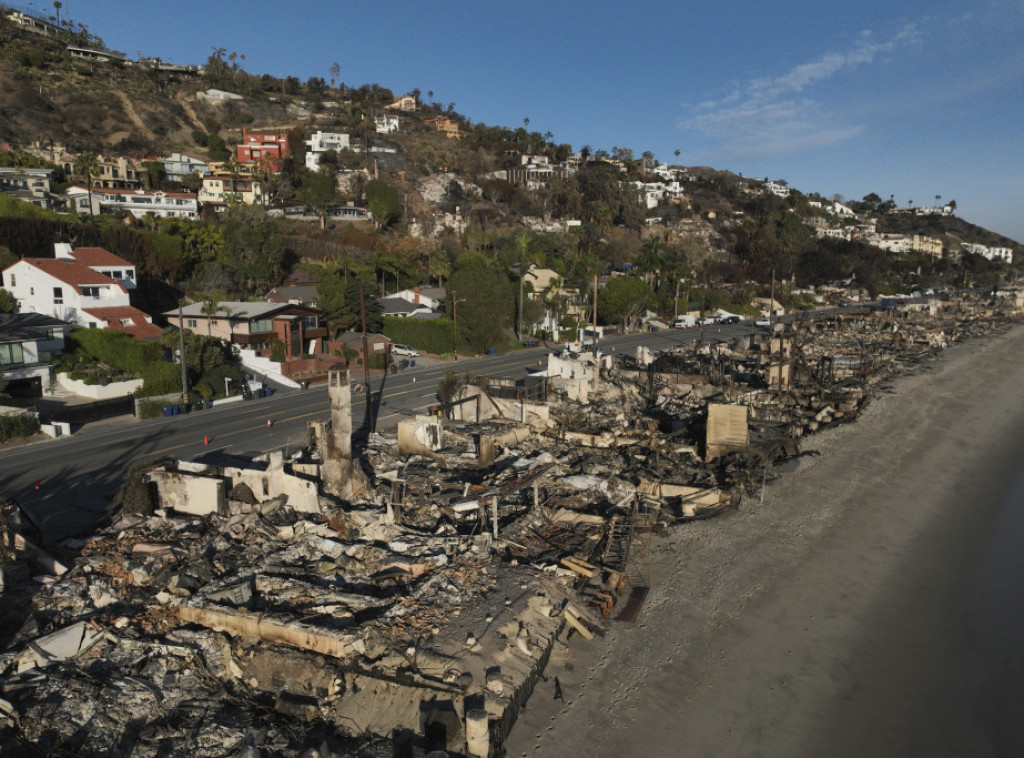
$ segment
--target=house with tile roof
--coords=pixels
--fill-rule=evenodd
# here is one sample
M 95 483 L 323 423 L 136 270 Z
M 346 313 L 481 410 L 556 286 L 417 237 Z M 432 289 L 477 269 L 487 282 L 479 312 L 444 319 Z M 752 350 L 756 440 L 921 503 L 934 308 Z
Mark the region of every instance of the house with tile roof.
M 130 290 L 135 288 L 136 274 L 134 265 L 102 248 L 81 248 L 74 250 L 64 242 L 55 245 L 55 258 L 25 258 L 10 266 L 2 272 L 2 283 L 15 299 L 20 313 L 39 313 L 86 328 L 106 328 L 122 331 L 140 339 L 158 339 L 161 332 L 149 315 L 130 305 Z
M 239 347 L 243 351 L 252 351 L 257 357 L 266 358 L 273 355 L 275 344 L 281 347 L 284 362 L 323 352 L 327 329 L 320 325 L 320 311 L 313 307 L 287 303 L 226 301 L 217 303 L 213 311 L 205 302 L 192 303 L 164 314 L 169 325 L 190 330 L 196 333 L 219 338 Z
M 127 212 L 139 219 L 149 212 L 158 218 L 182 218 L 197 221 L 199 214 L 199 205 L 196 193 L 121 189 L 106 189 L 94 187 L 91 192 L 86 188 L 75 185 L 68 188 L 65 193 L 68 199 L 69 208 L 82 213 L 110 213 Z M 89 203 L 91 198 L 92 205 L 91 211 Z

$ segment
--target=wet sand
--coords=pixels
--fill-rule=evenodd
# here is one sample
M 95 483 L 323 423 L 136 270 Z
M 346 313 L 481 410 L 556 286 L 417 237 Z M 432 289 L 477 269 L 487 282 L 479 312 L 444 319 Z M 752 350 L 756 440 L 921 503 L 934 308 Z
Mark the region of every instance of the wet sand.
M 1024 549 L 1024 450 L 1024 327 L 955 347 L 913 375 L 897 379 L 868 406 L 857 422 L 806 439 L 803 449 L 821 451 L 769 483 L 763 505 L 754 498 L 733 515 L 678 527 L 651 542 L 650 554 L 651 593 L 636 625 L 613 624 L 606 638 L 587 642 L 574 637 L 548 666 L 549 683 L 540 685 L 505 744 L 508 756 L 973 756 L 1024 755 Z M 565 691 L 565 702 L 552 698 L 556 675 Z

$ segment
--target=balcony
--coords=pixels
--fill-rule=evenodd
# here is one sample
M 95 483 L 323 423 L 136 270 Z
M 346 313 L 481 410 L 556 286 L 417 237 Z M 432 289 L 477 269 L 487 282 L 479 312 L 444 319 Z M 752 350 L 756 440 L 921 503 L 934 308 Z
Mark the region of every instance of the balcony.
M 277 333 L 273 331 L 247 334 L 245 333 L 237 333 L 232 334 L 231 341 L 236 344 L 245 345 L 262 344 L 278 338 Z

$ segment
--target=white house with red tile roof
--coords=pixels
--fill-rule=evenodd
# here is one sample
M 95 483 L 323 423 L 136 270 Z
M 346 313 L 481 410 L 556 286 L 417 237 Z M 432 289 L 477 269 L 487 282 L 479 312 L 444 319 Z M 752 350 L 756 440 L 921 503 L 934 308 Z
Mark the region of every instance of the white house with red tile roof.
M 56 258 L 25 258 L 2 271 L 2 284 L 17 301 L 19 312 L 48 315 L 83 327 L 116 329 L 142 339 L 158 338 L 161 330 L 152 324 L 152 318 L 130 304 L 129 285 L 134 288 L 135 266 L 102 248 L 82 248 L 71 252 L 68 245 L 62 243 L 55 246 Z M 121 274 L 119 279 L 112 274 Z

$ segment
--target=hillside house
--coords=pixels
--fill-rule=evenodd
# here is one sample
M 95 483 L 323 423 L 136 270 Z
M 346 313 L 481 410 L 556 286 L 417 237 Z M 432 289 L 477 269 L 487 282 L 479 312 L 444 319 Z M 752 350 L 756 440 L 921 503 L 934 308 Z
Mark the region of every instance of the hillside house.
M 435 117 L 426 119 L 425 123 L 435 129 L 436 131 L 441 132 L 449 139 L 461 139 L 460 128 L 459 123 L 447 117 Z
M 403 290 L 394 294 L 393 297 L 402 298 L 415 305 L 421 305 L 425 306 L 430 310 L 437 310 L 441 308 L 444 303 L 446 295 L 445 289 L 441 287 L 424 287 L 418 286 L 413 288 Z
M 37 313 L 16 313 L 12 314 L 0 314 L 0 379 L 6 386 L 6 393 L 15 397 L 40 397 L 53 385 L 54 373 L 51 359 L 63 353 L 66 338 L 72 326 L 64 321 Z
M 248 174 L 243 175 L 220 172 L 215 172 L 203 178 L 203 182 L 198 195 L 198 201 L 204 205 L 211 204 L 218 204 L 224 206 L 231 202 L 240 202 L 247 205 L 260 204 L 264 202 L 263 184 Z
M 961 243 L 961 247 L 964 252 L 981 256 L 991 261 L 998 260 L 1007 263 L 1012 263 L 1013 257 L 1013 251 L 1010 247 L 988 246 L 977 243 Z
M 423 304 L 415 304 L 403 298 L 395 296 L 391 296 L 377 299 L 383 316 L 410 317 L 429 314 L 433 312 L 430 308 Z
M 319 171 L 321 155 L 328 150 L 333 150 L 337 153 L 352 149 L 350 135 L 346 133 L 334 133 L 319 131 L 304 143 L 306 147 L 305 166 L 310 171 Z
M 182 182 L 186 177 L 196 173 L 204 176 L 210 172 L 209 164 L 203 160 L 179 153 L 173 153 L 169 156 L 161 159 L 168 181 Z
M 107 160 L 100 157 L 97 163 L 98 168 L 97 173 L 93 178 L 93 191 L 98 188 L 109 189 L 138 189 L 142 187 L 143 176 L 147 173 L 135 162 L 123 157 Z M 76 181 L 87 181 L 85 177 L 76 177 Z
M 73 251 L 65 242 L 55 246 L 55 258 L 24 258 L 3 271 L 3 285 L 16 300 L 20 313 L 39 313 L 86 328 L 104 328 L 122 331 L 140 339 L 158 339 L 161 332 L 149 315 L 131 305 L 129 291 L 135 288 L 136 274 L 134 265 L 102 248 L 79 248 Z
M 537 155 L 521 155 L 519 166 L 505 170 L 500 170 L 493 173 L 496 178 L 503 179 L 516 186 L 524 187 L 532 191 L 551 186 L 553 179 L 566 179 L 576 171 L 563 164 L 551 163 L 547 156 Z
M 287 134 L 283 132 L 250 132 L 243 126 L 241 142 L 236 146 L 236 159 L 239 163 L 256 164 L 265 164 L 275 171 L 280 169 L 281 160 L 289 155 L 290 151 L 287 139 Z
M 0 192 L 11 195 L 18 199 L 44 209 L 55 210 L 62 208 L 64 204 L 61 198 L 51 193 L 50 188 L 50 182 L 56 177 L 56 172 L 50 169 L 38 168 L 6 167 L 0 167 Z
M 406 94 L 385 107 L 387 109 L 398 110 L 408 112 L 412 112 L 416 110 L 418 106 L 417 98 L 411 94 Z
M 318 296 L 317 287 L 314 283 L 301 285 L 295 284 L 275 287 L 268 291 L 264 297 L 264 301 L 269 303 L 301 305 L 315 307 Z
M 399 133 L 399 120 L 397 116 L 382 115 L 374 118 L 376 132 L 379 134 Z
M 320 326 L 320 311 L 310 306 L 277 303 L 224 301 L 218 303 L 212 312 L 205 303 L 192 303 L 182 308 L 180 318 L 178 308 L 163 314 L 171 326 L 181 329 L 184 320 L 184 328 L 199 334 L 217 337 L 244 350 L 252 350 L 258 357 L 271 358 L 276 344 L 281 347 L 285 362 L 301 359 L 304 354 L 324 353 L 327 329 Z
M 90 192 L 87 188 L 76 185 L 68 188 L 65 194 L 68 199 L 68 208 L 83 213 L 99 213 L 114 214 L 126 212 L 138 219 L 149 213 L 158 218 L 177 218 L 195 220 L 199 218 L 199 203 L 196 194 L 185 192 L 168 192 L 156 190 L 128 190 L 93 188 Z M 92 204 L 90 209 L 90 197 Z

